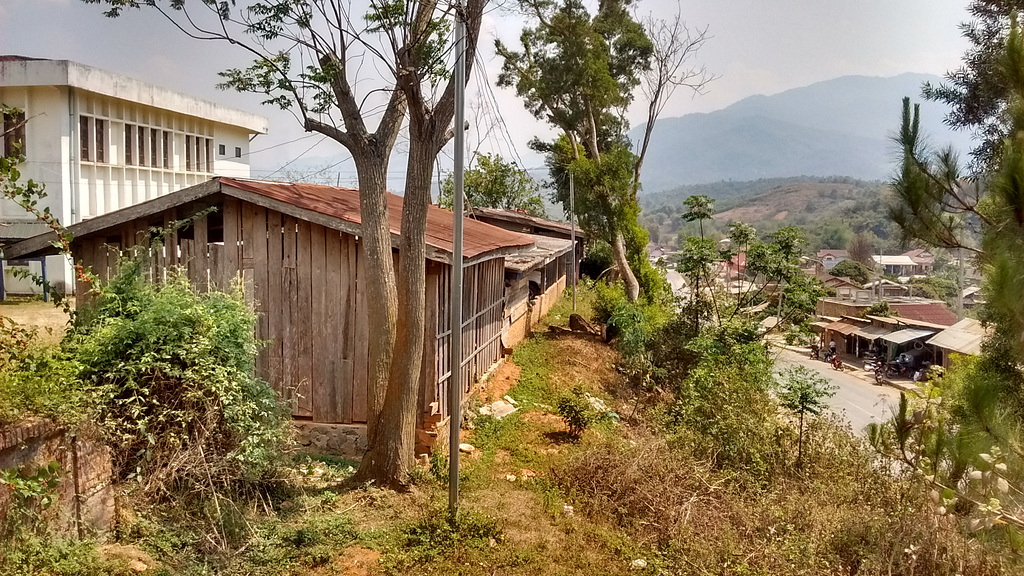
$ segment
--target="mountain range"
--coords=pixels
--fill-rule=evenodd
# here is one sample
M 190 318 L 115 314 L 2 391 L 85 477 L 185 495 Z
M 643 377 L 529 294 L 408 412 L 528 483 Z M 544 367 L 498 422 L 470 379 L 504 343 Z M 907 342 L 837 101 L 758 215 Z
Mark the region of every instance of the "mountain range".
M 845 76 L 768 96 L 755 94 L 718 111 L 660 119 L 655 127 L 643 174 L 644 193 L 655 193 L 680 186 L 728 180 L 747 180 L 804 175 L 822 176 L 841 175 L 867 180 L 886 179 L 891 176 L 897 155 L 891 136 L 899 127 L 904 96 L 921 104 L 921 127 L 929 142 L 937 146 L 951 144 L 964 155 L 970 148 L 970 134 L 951 130 L 942 122 L 947 110 L 944 104 L 926 101 L 920 97 L 923 82 L 939 83 L 943 79 L 932 75 L 908 73 L 893 77 Z M 630 134 L 634 141 L 642 136 L 643 126 L 638 126 Z

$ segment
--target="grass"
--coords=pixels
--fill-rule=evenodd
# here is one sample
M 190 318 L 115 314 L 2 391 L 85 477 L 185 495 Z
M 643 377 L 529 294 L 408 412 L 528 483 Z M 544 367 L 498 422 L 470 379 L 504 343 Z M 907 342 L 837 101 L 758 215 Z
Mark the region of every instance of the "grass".
M 694 455 L 678 437 L 667 437 L 641 416 L 619 425 L 607 421 L 587 428 L 578 442 L 567 441 L 565 424 L 555 412 L 558 397 L 579 386 L 624 414 L 632 400 L 615 368 L 616 352 L 595 338 L 538 333 L 517 347 L 511 360 L 521 367 L 519 380 L 509 392 L 521 408 L 503 419 L 479 416 L 465 439 L 478 449 L 462 458 L 460 510 L 454 519 L 447 512 L 446 460 L 440 453 L 415 474 L 416 483 L 405 494 L 337 482 L 353 473 L 353 461 L 303 457 L 295 460 L 263 497 L 238 500 L 236 507 L 247 512 L 239 524 L 240 544 L 228 552 L 215 550 L 201 533 L 178 521 L 170 509 L 140 512 L 123 519 L 116 540 L 150 555 L 159 566 L 155 573 L 171 576 L 265 574 L 272 576 L 344 574 L 445 575 L 747 574 L 954 574 L 948 568 L 960 565 L 964 574 L 1013 574 L 1015 565 L 964 535 L 956 524 L 936 517 L 912 482 L 879 473 L 850 436 L 825 423 L 810 426 L 806 471 L 752 488 L 736 475 Z M 548 319 L 564 324 L 568 320 L 564 299 Z

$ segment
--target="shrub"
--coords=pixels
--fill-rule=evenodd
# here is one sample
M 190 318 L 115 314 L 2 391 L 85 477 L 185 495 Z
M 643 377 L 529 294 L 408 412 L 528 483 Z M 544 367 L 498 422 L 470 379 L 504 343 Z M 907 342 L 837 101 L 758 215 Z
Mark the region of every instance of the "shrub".
M 668 413 L 670 426 L 676 434 L 677 441 L 691 444 L 700 456 L 709 458 L 718 465 L 742 470 L 756 478 L 765 478 L 779 458 L 777 406 L 769 394 L 773 384 L 771 359 L 766 356 L 753 326 L 744 322 L 707 330 L 698 337 L 689 340 L 685 345 L 694 361 L 685 371 L 685 378 L 665 382 L 676 394 Z
M 98 425 L 111 449 L 116 475 L 120 478 L 137 477 L 148 482 L 184 481 L 188 486 L 258 476 L 272 464 L 284 436 L 284 411 L 274 390 L 253 376 L 257 343 L 254 338 L 255 314 L 245 303 L 242 293 L 197 293 L 183 276 L 174 276 L 161 286 L 143 281 L 139 259 L 121 262 L 121 270 L 94 304 L 82 314 L 65 344 L 77 361 L 77 378 L 96 400 Z
M 579 439 L 585 431 L 599 416 L 590 403 L 582 386 L 576 385 L 569 394 L 564 395 L 558 400 L 557 411 L 567 426 L 569 435 L 575 439 Z

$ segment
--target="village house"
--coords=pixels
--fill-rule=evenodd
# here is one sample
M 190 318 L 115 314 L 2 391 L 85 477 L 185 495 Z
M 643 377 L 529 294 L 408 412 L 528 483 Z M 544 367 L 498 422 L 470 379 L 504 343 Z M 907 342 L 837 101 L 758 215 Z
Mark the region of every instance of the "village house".
M 70 61 L 0 55 L 0 103 L 22 110 L 3 119 L 5 128 L 15 128 L 0 145 L 4 155 L 13 155 L 18 146 L 26 161 L 20 168 L 23 177 L 44 184 L 47 196 L 38 206 L 47 209 L 67 226 L 207 181 L 213 175 L 249 177 L 249 155 L 252 136 L 267 133 L 268 119 L 155 86 L 134 79 Z M 0 200 L 0 246 L 44 232 L 46 227 L 12 201 Z M 4 271 L 4 261 L 0 259 L 0 294 L 38 292 L 38 286 Z M 70 269 L 61 256 L 47 258 L 49 280 L 59 288 L 72 289 Z M 43 262 L 17 259 L 6 266 L 27 267 L 38 274 L 43 272 Z
M 845 316 L 864 317 L 867 310 L 880 301 L 886 301 L 890 308 L 900 320 L 907 321 L 926 322 L 930 324 L 942 327 L 953 325 L 957 320 L 956 315 L 948 309 L 944 302 L 922 298 L 899 297 L 880 300 L 873 298 L 850 300 L 832 297 L 827 297 L 819 300 L 816 307 L 817 316 L 840 317 Z
M 908 257 L 914 262 L 915 266 L 914 275 L 928 275 L 932 273 L 934 269 L 935 255 L 927 249 L 912 249 L 901 255 Z
M 845 260 L 849 260 L 848 252 L 845 250 L 831 249 L 826 249 L 822 250 L 819 250 L 816 255 L 816 264 L 825 272 L 831 271 L 834 266 Z
M 966 318 L 940 332 L 926 342 L 935 348 L 935 363 L 945 368 L 950 368 L 956 354 L 976 356 L 981 353 L 983 343 L 990 334 L 990 329 L 977 320 L 970 318 Z
M 311 449 L 353 456 L 361 454 L 366 419 L 367 341 L 368 319 L 362 269 L 373 265 L 362 254 L 359 193 L 355 189 L 231 178 L 218 178 L 72 226 L 74 258 L 105 279 L 115 272 L 118 257 L 150 237 L 152 230 L 211 208 L 215 210 L 170 235 L 152 259 L 148 273 L 159 280 L 171 267 L 181 266 L 199 289 L 228 288 L 237 277 L 259 313 L 258 338 L 269 343 L 257 357 L 257 373 L 271 384 L 290 405 L 303 442 Z M 522 234 L 467 218 L 464 229 L 465 270 L 462 381 L 467 395 L 522 333 L 519 287 L 509 274 L 537 275 L 548 308 L 566 282 L 565 267 L 573 247 L 567 240 Z M 447 383 L 451 373 L 449 307 L 451 284 L 452 212 L 430 206 L 427 224 L 427 322 L 418 423 L 420 451 L 427 449 L 447 419 Z M 49 237 L 43 234 L 8 248 L 14 257 L 23 258 L 53 253 Z M 398 244 L 403 199 L 389 194 L 389 216 L 394 246 Z M 87 290 L 80 286 L 78 299 L 87 298 Z
M 872 258 L 876 266 L 880 267 L 884 274 L 888 274 L 898 276 L 910 276 L 915 275 L 918 265 L 910 256 L 904 255 L 874 255 Z

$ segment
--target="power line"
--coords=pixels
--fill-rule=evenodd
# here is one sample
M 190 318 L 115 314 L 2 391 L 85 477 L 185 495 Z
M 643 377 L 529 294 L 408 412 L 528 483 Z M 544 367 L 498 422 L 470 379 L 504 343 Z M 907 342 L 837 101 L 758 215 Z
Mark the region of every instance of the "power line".
M 303 152 L 294 158 L 271 173 L 268 177 L 274 175 L 283 170 L 295 162 L 299 160 L 327 138 L 326 136 L 322 136 L 321 139 L 316 142 L 311 146 Z

